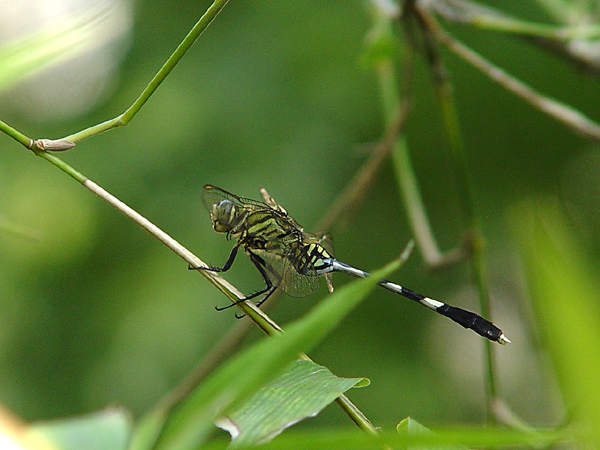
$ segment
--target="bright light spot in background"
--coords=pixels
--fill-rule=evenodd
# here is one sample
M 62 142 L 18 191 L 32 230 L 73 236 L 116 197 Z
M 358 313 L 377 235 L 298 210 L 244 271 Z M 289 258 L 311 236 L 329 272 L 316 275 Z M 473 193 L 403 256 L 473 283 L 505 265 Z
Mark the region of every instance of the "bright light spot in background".
M 26 116 L 38 120 L 54 120 L 67 119 L 84 113 L 90 109 L 115 86 L 118 67 L 128 48 L 133 24 L 131 0 L 0 0 L 0 107 L 3 111 Z

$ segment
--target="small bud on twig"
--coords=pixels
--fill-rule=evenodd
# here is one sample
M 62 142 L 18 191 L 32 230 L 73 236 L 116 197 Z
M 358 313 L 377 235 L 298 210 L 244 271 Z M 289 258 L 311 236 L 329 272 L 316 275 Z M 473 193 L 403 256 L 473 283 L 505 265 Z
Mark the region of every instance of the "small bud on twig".
M 73 148 L 76 144 L 72 142 L 65 139 L 59 139 L 55 140 L 47 139 L 39 139 L 35 141 L 36 146 L 41 150 L 48 151 L 63 151 L 68 150 Z

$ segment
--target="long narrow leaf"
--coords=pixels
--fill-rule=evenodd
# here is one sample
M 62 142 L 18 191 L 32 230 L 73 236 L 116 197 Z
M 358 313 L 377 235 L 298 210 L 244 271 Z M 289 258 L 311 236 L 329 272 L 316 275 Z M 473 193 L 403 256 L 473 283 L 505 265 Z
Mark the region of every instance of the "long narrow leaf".
M 156 445 L 157 450 L 180 450 L 195 449 L 204 443 L 213 426 L 213 421 L 218 417 L 229 414 L 245 399 L 276 376 L 291 361 L 297 357 L 300 352 L 308 351 L 329 333 L 373 288 L 376 282 L 399 267 L 400 261 L 394 261 L 367 278 L 349 284 L 332 295 L 312 311 L 286 329 L 286 333 L 262 341 L 235 357 L 224 365 L 192 393 L 190 397 L 171 415 Z M 140 449 L 148 448 L 148 442 L 139 439 L 152 437 L 152 431 L 144 427 L 149 422 L 143 421 L 140 427 L 138 438 L 134 442 L 133 448 Z

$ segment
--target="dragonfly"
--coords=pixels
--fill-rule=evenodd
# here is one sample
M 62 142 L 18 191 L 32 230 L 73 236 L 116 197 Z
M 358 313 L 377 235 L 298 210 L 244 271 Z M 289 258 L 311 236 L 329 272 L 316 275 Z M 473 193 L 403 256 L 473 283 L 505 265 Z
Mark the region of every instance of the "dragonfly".
M 307 232 L 271 197 L 263 189 L 264 202 L 238 196 L 212 185 L 204 185 L 203 202 L 210 215 L 214 231 L 225 234 L 227 239 L 236 241 L 224 266 L 189 267 L 194 270 L 206 270 L 214 272 L 226 272 L 231 268 L 239 249 L 243 249 L 249 259 L 260 273 L 265 283 L 265 287 L 224 307 L 214 307 L 219 311 L 232 307 L 242 302 L 262 296 L 255 304 L 260 306 L 279 288 L 291 297 L 304 297 L 314 292 L 320 284 L 320 279 L 323 275 L 330 285 L 330 278 L 333 272 L 340 272 L 359 278 L 369 277 L 369 273 L 337 260 L 333 257 L 327 234 L 321 236 Z M 416 302 L 452 320 L 465 328 L 470 329 L 481 336 L 500 344 L 506 344 L 511 342 L 497 326 L 477 314 L 428 297 L 387 280 L 379 280 L 378 285 L 405 298 Z

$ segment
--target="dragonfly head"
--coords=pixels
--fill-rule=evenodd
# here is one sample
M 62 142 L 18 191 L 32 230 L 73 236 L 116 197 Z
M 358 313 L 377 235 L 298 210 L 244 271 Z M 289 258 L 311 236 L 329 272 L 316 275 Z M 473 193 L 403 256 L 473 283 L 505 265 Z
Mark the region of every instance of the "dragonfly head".
M 217 203 L 213 204 L 210 214 L 214 230 L 220 233 L 227 233 L 231 232 L 237 222 L 236 219 L 239 212 L 237 207 L 234 202 L 228 199 L 224 199 Z

